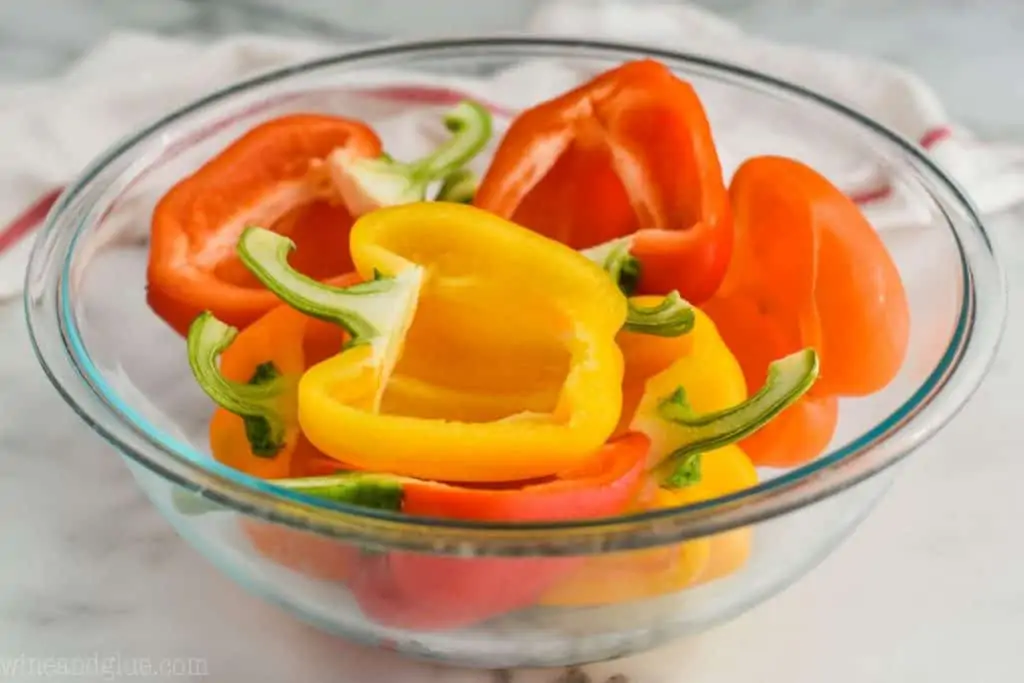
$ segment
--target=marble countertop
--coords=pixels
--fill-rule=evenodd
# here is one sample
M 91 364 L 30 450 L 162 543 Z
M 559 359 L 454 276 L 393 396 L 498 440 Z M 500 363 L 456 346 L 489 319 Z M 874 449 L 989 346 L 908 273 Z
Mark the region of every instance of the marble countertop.
M 736 683 L 777 678 L 791 683 L 1008 682 L 1019 680 L 1024 656 L 1024 561 L 1018 525 L 1024 514 L 1022 440 L 1017 433 L 1024 360 L 1008 351 L 1024 343 L 1024 326 L 1018 304 L 1024 294 L 1024 254 L 1018 233 L 1024 212 L 993 217 L 991 225 L 1007 268 L 1011 291 L 1010 317 L 997 368 L 957 419 L 907 463 L 888 495 L 848 542 L 798 584 L 747 614 L 704 635 L 635 658 L 586 668 L 586 680 L 601 683 L 621 673 L 632 683 Z M 69 430 L 48 428 L 78 421 L 34 366 L 19 305 L 0 305 L 0 518 L 5 520 L 0 541 L 0 680 L 29 680 L 8 672 L 17 658 L 192 658 L 202 660 L 209 680 L 407 683 L 493 680 L 490 674 L 416 664 L 325 636 L 243 592 L 181 541 L 138 491 L 126 467 L 83 425 Z M 889 2 L 709 0 L 703 3 L 766 35 L 877 55 L 917 70 L 931 82 L 957 118 L 987 136 L 1024 138 L 1024 95 L 1016 71 L 1024 59 L 1024 5 L 1011 0 L 975 4 L 957 0 Z M 248 30 L 323 37 L 358 34 L 376 27 L 369 16 L 354 30 L 330 11 L 355 3 L 303 0 L 287 10 L 268 0 L 150 0 L 35 0 L 0 4 L 0 83 L 53 75 L 116 27 L 196 37 Z M 515 671 L 514 683 L 555 683 L 564 671 Z M 492 19 L 497 23 L 514 21 L 512 14 Z

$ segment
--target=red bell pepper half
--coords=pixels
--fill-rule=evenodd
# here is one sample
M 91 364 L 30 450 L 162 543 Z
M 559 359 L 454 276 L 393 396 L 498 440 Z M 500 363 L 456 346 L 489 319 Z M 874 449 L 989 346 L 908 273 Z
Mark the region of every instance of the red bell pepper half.
M 398 509 L 410 515 L 489 522 L 526 522 L 572 520 L 609 516 L 624 512 L 639 490 L 650 441 L 644 434 L 630 433 L 605 445 L 587 468 L 566 477 L 513 489 L 474 488 L 383 475 L 362 473 L 274 482 L 289 488 L 332 499 L 374 507 Z M 579 566 L 586 558 L 575 557 L 553 558 L 467 558 L 400 551 L 373 553 L 350 547 L 347 584 L 366 616 L 385 626 L 422 630 L 458 629 L 533 604 L 547 588 Z
M 675 291 L 697 305 L 714 293 L 725 274 L 730 257 L 733 237 L 730 205 L 709 123 L 694 88 L 654 60 L 639 60 L 621 65 L 558 97 L 522 112 L 511 124 L 483 178 L 474 201 L 476 205 L 580 250 L 628 236 L 630 253 L 640 262 L 639 294 L 665 294 Z
M 263 288 L 240 264 L 234 250 L 240 234 L 247 224 L 265 225 L 291 237 L 301 248 L 296 250 L 303 260 L 292 265 L 316 280 L 343 274 L 353 270 L 348 248 L 348 229 L 353 221 L 346 208 L 335 200 L 322 161 L 332 152 L 341 148 L 356 156 L 374 158 L 382 154 L 381 142 L 373 130 L 357 121 L 327 115 L 299 114 L 274 119 L 254 127 L 191 175 L 177 183 L 158 202 L 153 212 L 147 279 L 147 300 L 152 310 L 183 336 L 191 323 L 202 311 L 208 311 L 225 323 L 242 329 L 280 303 L 273 293 Z

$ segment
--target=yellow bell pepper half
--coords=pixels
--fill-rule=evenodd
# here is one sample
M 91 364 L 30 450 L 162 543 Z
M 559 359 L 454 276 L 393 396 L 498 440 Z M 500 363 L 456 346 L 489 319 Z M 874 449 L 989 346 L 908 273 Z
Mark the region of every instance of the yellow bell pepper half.
M 404 296 L 362 305 L 359 313 L 365 317 L 378 310 L 390 310 L 392 325 L 378 324 L 386 353 L 376 351 L 373 343 L 351 347 L 306 371 L 298 386 L 298 418 L 306 437 L 321 451 L 356 468 L 420 478 L 457 482 L 493 482 L 526 480 L 573 470 L 592 458 L 613 431 L 621 409 L 622 356 L 614 339 L 627 317 L 627 301 L 602 269 L 567 247 L 472 206 L 442 202 L 425 202 L 379 209 L 360 218 L 352 228 L 350 246 L 354 262 L 367 287 L 379 282 L 402 283 Z M 481 421 L 458 420 L 446 415 L 422 416 L 379 411 L 393 370 L 410 403 L 430 404 L 432 384 L 450 397 L 503 385 L 510 395 L 556 380 L 559 388 L 552 405 Z M 295 297 L 292 284 L 304 284 L 298 274 L 277 272 L 263 283 L 301 311 L 351 326 L 338 312 L 309 306 L 310 301 L 324 303 L 324 296 Z M 418 283 L 416 303 L 410 294 Z
M 702 454 L 700 461 L 700 479 L 692 485 L 674 489 L 659 487 L 654 497 L 655 506 L 661 508 L 679 507 L 733 494 L 756 485 L 758 481 L 757 471 L 750 459 L 737 445 L 730 445 Z M 703 584 L 730 574 L 743 566 L 750 554 L 752 531 L 748 526 L 723 532 L 707 538 L 686 543 L 708 544 L 708 560 L 699 573 L 695 573 L 686 584 L 672 586 L 667 590 L 680 590 L 687 585 Z
M 628 428 L 646 433 L 652 440 L 650 465 L 651 491 L 638 502 L 637 511 L 689 505 L 738 492 L 757 483 L 756 469 L 735 442 L 757 429 L 802 395 L 817 377 L 817 357 L 813 350 L 803 351 L 774 363 L 764 388 L 749 400 L 740 366 L 707 316 L 696 310 L 694 324 L 686 342 L 688 348 L 667 346 L 656 338 L 622 334 L 619 343 L 638 359 L 632 379 L 628 373 L 626 382 L 636 381 L 661 363 L 649 360 L 674 348 L 685 348 L 684 355 L 644 380 L 644 391 Z M 546 605 L 600 605 L 654 597 L 723 576 L 742 566 L 749 554 L 750 530 L 740 529 L 669 546 L 621 553 L 592 560 L 582 570 L 555 587 L 542 599 Z
M 524 291 L 517 298 L 495 307 L 487 296 L 464 297 L 456 289 L 455 296 L 424 296 L 408 337 L 406 349 L 383 397 L 382 412 L 393 414 L 429 418 L 445 418 L 470 422 L 491 421 L 525 412 L 550 412 L 557 402 L 567 370 L 568 353 L 551 335 L 552 321 L 545 317 L 544 292 L 530 294 Z M 669 360 L 656 359 L 659 371 L 680 355 L 679 348 L 688 348 L 687 335 L 694 323 L 694 309 L 674 292 L 666 296 L 628 298 L 627 315 L 617 340 L 625 355 L 626 379 L 636 375 L 636 363 L 644 367 L 650 363 L 652 346 Z M 600 247 L 580 253 L 605 270 L 613 282 L 619 282 L 623 265 L 615 250 L 608 257 Z M 644 339 L 631 359 L 629 338 Z M 636 408 L 643 382 L 627 407 Z M 533 274 L 516 273 L 521 284 Z

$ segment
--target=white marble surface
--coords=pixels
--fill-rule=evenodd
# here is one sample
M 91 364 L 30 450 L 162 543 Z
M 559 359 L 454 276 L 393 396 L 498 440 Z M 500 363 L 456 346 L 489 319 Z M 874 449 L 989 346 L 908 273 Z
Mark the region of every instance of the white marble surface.
M 992 220 L 1011 284 L 1011 318 L 996 369 L 957 420 L 909 462 L 888 496 L 847 543 L 796 586 L 746 615 L 703 636 L 643 656 L 586 669 L 593 683 L 624 673 L 632 683 L 730 683 L 779 679 L 790 683 L 1019 682 L 1024 656 L 1024 550 L 1019 541 L 1019 520 L 1024 519 L 1022 440 L 1017 432 L 1024 361 L 1009 351 L 1024 342 L 1024 327 L 1017 302 L 1024 291 L 1024 251 L 1017 233 L 1023 213 Z M 82 425 L 67 431 L 50 428 L 77 422 L 33 364 L 19 305 L 0 308 L 0 566 L 0 681 L 13 658 L 200 658 L 212 680 L 406 683 L 492 680 L 492 674 L 424 666 L 346 644 L 319 633 L 242 592 L 181 542 L 145 501 L 118 458 Z M 1015 76 L 1023 55 L 1024 6 L 1012 0 L 980 3 L 915 1 L 900 3 L 731 0 L 707 3 L 770 35 L 874 53 L 924 72 L 959 118 L 990 135 L 1020 134 L 1024 114 L 1024 94 Z M 264 0 L 211 3 L 176 0 L 36 0 L 0 4 L 0 78 L 10 80 L 52 74 L 116 26 L 196 36 L 247 29 L 332 36 L 340 30 L 319 1 L 303 0 L 291 14 Z M 515 683 L 550 683 L 565 675 L 560 671 L 514 672 Z

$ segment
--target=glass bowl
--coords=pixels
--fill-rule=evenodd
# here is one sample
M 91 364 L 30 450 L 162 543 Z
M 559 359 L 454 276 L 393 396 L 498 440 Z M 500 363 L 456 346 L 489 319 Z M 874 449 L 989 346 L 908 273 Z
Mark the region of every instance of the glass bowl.
M 976 211 L 955 184 L 913 144 L 836 102 L 758 73 L 684 54 L 573 40 L 482 38 L 377 46 L 281 70 L 217 92 L 164 118 L 107 151 L 61 195 L 33 252 L 26 293 L 27 316 L 38 358 L 53 383 L 83 420 L 118 450 L 155 506 L 191 544 L 242 586 L 312 623 L 352 640 L 434 660 L 488 668 L 577 664 L 633 654 L 737 616 L 800 578 L 847 537 L 886 489 L 898 463 L 951 419 L 983 378 L 1001 335 L 1005 305 L 1003 275 Z M 766 152 L 844 161 L 819 170 L 858 194 L 894 256 L 908 291 L 912 321 L 909 355 L 899 375 L 886 390 L 867 398 L 843 401 L 839 430 L 826 455 L 794 470 L 760 470 L 761 483 L 740 493 L 686 507 L 583 522 L 503 525 L 420 519 L 319 501 L 224 467 L 210 458 L 205 431 L 213 407 L 191 378 L 182 341 L 145 306 L 146 233 L 153 205 L 163 192 L 256 122 L 301 110 L 360 116 L 376 125 L 422 111 L 439 111 L 486 78 L 488 97 L 504 102 L 504 114 L 538 101 L 615 64 L 642 57 L 659 59 L 696 87 L 708 111 L 727 175 L 744 156 Z M 589 575 L 589 594 L 570 599 L 556 587 Z M 688 574 L 700 556 L 717 570 Z

